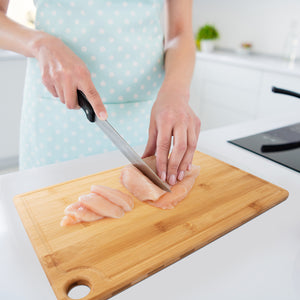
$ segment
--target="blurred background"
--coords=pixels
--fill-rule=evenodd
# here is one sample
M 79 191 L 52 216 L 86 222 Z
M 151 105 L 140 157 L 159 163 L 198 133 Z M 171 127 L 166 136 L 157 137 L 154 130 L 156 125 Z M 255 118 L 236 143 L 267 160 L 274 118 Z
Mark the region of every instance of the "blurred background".
M 299 13 L 300 9 L 300 0 L 254 0 L 250 1 L 244 0 L 229 0 L 225 1 L 219 0 L 193 0 L 193 25 L 195 34 L 203 24 L 209 23 L 214 24 L 220 33 L 220 38 L 218 41 L 218 47 L 226 49 L 234 49 L 239 46 L 242 41 L 251 41 L 255 47 L 255 52 L 281 56 L 286 46 L 286 41 L 292 28 L 296 26 L 299 31 L 300 19 Z M 8 12 L 8 16 L 22 24 L 28 26 L 32 26 L 33 17 L 35 14 L 35 8 L 33 0 L 10 0 Z
M 288 97 L 271 93 L 271 87 L 274 85 L 300 93 L 300 0 L 295 0 L 193 0 L 193 27 L 197 49 L 197 57 L 193 81 L 191 88 L 191 105 L 202 121 L 202 130 L 206 130 L 235 123 L 298 110 L 300 120 L 300 101 L 293 100 Z M 18 161 L 18 151 L 19 125 L 22 101 L 22 95 L 26 65 L 26 59 L 19 55 L 6 51 L 0 50 L 0 80 L 3 104 L 0 113 L 0 133 L 2 140 L 0 151 L 0 173 L 17 169 Z M 8 16 L 26 26 L 33 27 L 35 12 L 33 0 L 10 0 Z M 205 44 L 210 38 L 214 39 L 212 46 Z M 218 36 L 211 35 L 211 26 Z

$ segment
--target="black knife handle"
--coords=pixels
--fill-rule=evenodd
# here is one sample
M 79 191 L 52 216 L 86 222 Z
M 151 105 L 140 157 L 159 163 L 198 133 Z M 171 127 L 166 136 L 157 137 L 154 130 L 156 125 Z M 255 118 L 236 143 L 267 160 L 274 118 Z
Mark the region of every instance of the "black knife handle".
M 299 98 L 300 98 L 300 94 L 296 93 L 292 91 L 279 88 L 278 88 L 274 86 L 272 88 L 272 92 L 277 93 L 284 94 L 292 96 Z
M 78 90 L 77 91 L 78 103 L 81 108 L 82 108 L 86 115 L 87 119 L 91 122 L 95 122 L 95 118 L 96 116 L 94 111 L 91 105 L 82 91 Z

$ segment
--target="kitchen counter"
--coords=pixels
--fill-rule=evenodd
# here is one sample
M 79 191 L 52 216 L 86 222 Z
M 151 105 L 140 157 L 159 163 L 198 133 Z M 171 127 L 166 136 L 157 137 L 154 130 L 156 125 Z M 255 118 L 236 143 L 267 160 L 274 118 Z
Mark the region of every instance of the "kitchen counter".
M 155 299 L 192 300 L 233 299 L 276 299 L 295 300 L 300 298 L 300 174 L 226 142 L 228 140 L 299 122 L 300 115 L 291 115 L 279 118 L 259 120 L 206 131 L 200 135 L 198 150 L 206 153 L 289 190 L 290 195 L 287 200 L 261 215 L 172 265 L 113 297 L 114 300 Z M 0 293 L 1 299 L 10 300 L 20 299 L 25 300 L 55 300 L 55 296 L 37 258 L 12 202 L 14 195 L 62 182 L 68 180 L 127 164 L 126 159 L 117 151 L 44 167 L 0 176 Z M 140 147 L 136 149 L 140 154 L 144 148 Z
M 198 51 L 196 57 L 201 60 L 209 61 L 213 61 L 220 62 L 232 65 L 244 67 L 261 70 L 265 71 L 276 72 L 288 75 L 300 76 L 300 61 L 298 60 L 294 63 L 290 63 L 286 60 L 280 57 L 253 53 L 247 54 L 240 54 L 236 52 L 228 50 L 217 50 L 210 53 L 206 53 Z

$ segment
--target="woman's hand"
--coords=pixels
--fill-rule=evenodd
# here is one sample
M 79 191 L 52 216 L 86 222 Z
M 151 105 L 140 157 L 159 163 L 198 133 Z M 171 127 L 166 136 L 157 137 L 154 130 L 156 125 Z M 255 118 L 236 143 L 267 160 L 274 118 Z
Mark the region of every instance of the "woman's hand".
M 54 97 L 59 97 L 61 102 L 65 104 L 68 109 L 79 109 L 77 98 L 77 89 L 81 90 L 86 96 L 93 108 L 97 116 L 101 119 L 106 119 L 107 115 L 106 110 L 98 93 L 91 79 L 91 75 L 84 62 L 77 56 L 59 39 L 46 33 L 41 33 L 39 38 L 33 43 L 34 55 L 38 61 L 41 71 L 43 83 Z
M 152 108 L 150 121 L 148 142 L 143 155 L 145 157 L 156 154 L 157 170 L 158 174 L 163 181 L 167 180 L 170 185 L 174 185 L 177 181 L 184 179 L 185 171 L 190 169 L 193 157 L 196 147 L 200 130 L 200 121 L 188 104 L 189 93 L 183 93 L 175 88 L 161 88 L 157 98 Z M 172 135 L 173 137 L 173 147 L 169 159 L 168 157 L 171 145 Z

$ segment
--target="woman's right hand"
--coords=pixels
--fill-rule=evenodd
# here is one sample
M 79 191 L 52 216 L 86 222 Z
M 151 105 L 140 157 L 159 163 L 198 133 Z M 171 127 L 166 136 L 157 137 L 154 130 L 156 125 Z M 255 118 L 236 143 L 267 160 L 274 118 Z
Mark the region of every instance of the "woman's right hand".
M 54 97 L 59 97 L 61 102 L 65 104 L 68 109 L 79 109 L 77 98 L 77 89 L 82 91 L 86 96 L 98 117 L 103 120 L 107 118 L 107 113 L 99 94 L 96 89 L 91 79 L 91 75 L 84 62 L 59 39 L 46 33 L 40 33 L 39 36 L 32 45 L 35 58 L 38 60 L 41 71 L 42 79 L 43 83 Z

